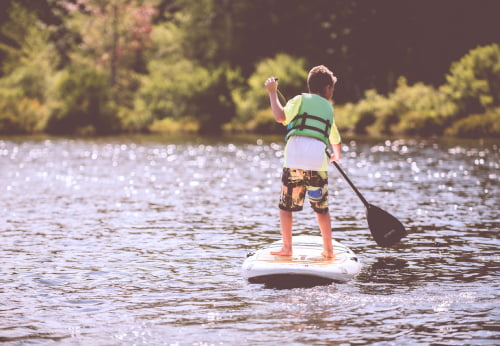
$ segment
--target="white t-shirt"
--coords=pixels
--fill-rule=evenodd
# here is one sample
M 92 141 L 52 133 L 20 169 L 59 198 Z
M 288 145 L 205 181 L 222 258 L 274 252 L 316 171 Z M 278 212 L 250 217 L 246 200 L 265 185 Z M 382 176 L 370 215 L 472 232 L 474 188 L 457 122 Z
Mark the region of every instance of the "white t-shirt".
M 315 138 L 302 136 L 291 136 L 286 145 L 284 153 L 284 167 L 308 170 L 323 171 L 327 171 L 327 158 L 325 152 L 325 143 L 322 141 Z

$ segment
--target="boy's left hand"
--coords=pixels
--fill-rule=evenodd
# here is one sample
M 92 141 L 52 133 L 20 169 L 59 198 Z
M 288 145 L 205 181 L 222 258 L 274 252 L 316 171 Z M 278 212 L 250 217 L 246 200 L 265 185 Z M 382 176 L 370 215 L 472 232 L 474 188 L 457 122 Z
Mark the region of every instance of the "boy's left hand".
M 328 158 L 328 162 L 331 164 L 333 162 L 338 162 L 340 159 L 340 147 L 339 145 L 335 145 L 335 149 L 333 145 L 329 145 L 325 150 L 326 153 Z
M 333 155 L 329 157 L 329 162 L 330 164 L 334 162 L 338 162 L 340 159 L 340 157 L 338 155 L 334 154 Z

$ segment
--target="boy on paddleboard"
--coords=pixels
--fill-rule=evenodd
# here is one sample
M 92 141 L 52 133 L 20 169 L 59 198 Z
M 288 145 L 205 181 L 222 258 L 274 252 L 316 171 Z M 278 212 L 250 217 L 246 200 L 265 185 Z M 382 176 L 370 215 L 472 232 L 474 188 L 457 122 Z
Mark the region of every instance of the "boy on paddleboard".
M 265 81 L 265 86 L 269 95 L 271 107 L 276 121 L 281 123 L 287 127 L 286 144 L 284 152 L 284 166 L 282 176 L 282 187 L 279 205 L 281 230 L 283 246 L 280 251 L 270 253 L 274 255 L 292 256 L 292 238 L 293 212 L 302 210 L 306 193 L 307 193 L 311 206 L 316 213 L 323 240 L 323 256 L 327 258 L 334 257 L 331 232 L 331 219 L 328 207 L 328 163 L 340 160 L 341 152 L 341 139 L 334 120 L 334 110 L 332 105 L 329 101 L 333 98 L 334 88 L 337 79 L 327 67 L 321 65 L 315 67 L 310 70 L 307 81 L 309 92 L 294 97 L 283 107 L 278 98 L 278 87 L 277 78 L 271 77 Z M 324 150 L 331 145 L 333 153 L 329 158 Z

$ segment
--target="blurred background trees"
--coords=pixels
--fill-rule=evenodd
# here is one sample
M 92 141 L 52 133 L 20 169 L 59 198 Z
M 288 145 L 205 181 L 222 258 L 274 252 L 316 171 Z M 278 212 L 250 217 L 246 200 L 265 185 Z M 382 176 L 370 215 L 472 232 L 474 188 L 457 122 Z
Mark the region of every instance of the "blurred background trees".
M 497 19 L 498 0 L 427 0 L 415 1 L 383 0 L 373 1 L 351 0 L 256 0 L 3 0 L 0 6 L 0 133 L 108 134 L 122 132 L 176 131 L 209 133 L 251 131 L 275 134 L 283 129 L 273 121 L 262 82 L 271 74 L 280 78 L 280 88 L 287 98 L 306 90 L 305 79 L 311 66 L 322 64 L 329 66 L 339 78 L 335 95 L 337 122 L 344 131 L 372 134 L 488 136 L 499 135 L 499 59 L 500 23 Z

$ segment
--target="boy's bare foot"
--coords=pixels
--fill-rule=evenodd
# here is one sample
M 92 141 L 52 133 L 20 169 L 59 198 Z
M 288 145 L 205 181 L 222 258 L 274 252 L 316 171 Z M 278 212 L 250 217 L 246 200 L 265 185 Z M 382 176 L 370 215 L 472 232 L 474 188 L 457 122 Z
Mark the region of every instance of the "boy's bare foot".
M 323 257 L 326 258 L 330 259 L 335 257 L 335 254 L 332 252 L 323 251 L 322 254 Z
M 292 250 L 287 250 L 282 248 L 280 251 L 271 251 L 270 253 L 271 255 L 286 256 L 292 256 Z

